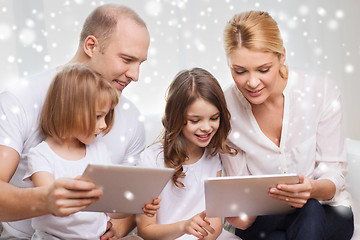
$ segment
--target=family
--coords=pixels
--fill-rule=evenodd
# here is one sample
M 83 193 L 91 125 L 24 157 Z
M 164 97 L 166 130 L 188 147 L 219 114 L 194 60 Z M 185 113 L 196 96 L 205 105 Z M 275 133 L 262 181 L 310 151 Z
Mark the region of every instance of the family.
M 28 78 L 28 84 L 13 86 L 0 94 L 0 219 L 3 228 L 0 239 L 218 239 L 223 233 L 223 219 L 206 217 L 203 179 L 207 177 L 291 173 L 299 174 L 299 184 L 281 184 L 269 189 L 268 196 L 292 206 L 297 210 L 289 214 L 229 217 L 224 219 L 236 229 L 235 234 L 242 239 L 286 239 L 327 240 L 351 239 L 354 229 L 354 223 L 349 194 L 344 187 L 347 164 L 344 142 L 340 91 L 326 74 L 291 71 L 286 64 L 286 53 L 277 23 L 266 11 L 248 11 L 234 15 L 226 24 L 223 37 L 227 61 L 234 83 L 223 91 L 215 77 L 205 69 L 195 67 L 176 74 L 166 93 L 166 104 L 162 120 L 163 132 L 159 140 L 145 149 L 145 130 L 136 106 L 121 94 L 131 81 L 138 81 L 141 62 L 146 61 L 150 38 L 146 24 L 133 10 L 121 5 L 107 4 L 95 9 L 87 18 L 81 31 L 78 49 L 71 61 L 67 64 Z M 79 178 L 88 163 L 107 163 L 153 167 L 175 168 L 174 174 L 159 197 L 144 206 L 142 215 L 131 215 L 119 213 L 98 213 L 80 211 L 100 199 L 103 192 L 92 183 Z M 126 236 L 136 226 L 138 235 Z

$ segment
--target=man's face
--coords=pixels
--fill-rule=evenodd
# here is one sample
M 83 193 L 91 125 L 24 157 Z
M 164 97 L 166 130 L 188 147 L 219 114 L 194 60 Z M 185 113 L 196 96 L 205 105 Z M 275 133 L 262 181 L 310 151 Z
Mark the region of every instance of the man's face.
M 95 71 L 102 75 L 107 80 L 111 82 L 115 87 L 121 93 L 126 86 L 132 81 L 138 81 L 140 64 L 147 59 L 147 53 L 150 41 L 150 38 L 147 29 L 130 19 L 121 19 L 118 24 L 115 30 L 106 42 L 102 50 L 98 44 L 94 49 L 94 51 L 88 64 Z

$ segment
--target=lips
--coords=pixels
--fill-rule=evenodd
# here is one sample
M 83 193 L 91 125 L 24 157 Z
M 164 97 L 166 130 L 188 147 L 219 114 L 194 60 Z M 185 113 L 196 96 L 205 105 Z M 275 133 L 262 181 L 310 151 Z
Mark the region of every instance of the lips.
M 198 140 L 203 141 L 208 141 L 210 139 L 211 135 L 211 133 L 207 133 L 209 134 L 205 134 L 201 135 L 195 134 Z
M 127 85 L 127 84 L 116 79 L 114 79 L 113 82 L 115 87 L 120 90 L 122 91 Z
M 247 90 L 248 94 L 253 97 L 259 96 L 263 90 L 264 88 L 257 90 Z

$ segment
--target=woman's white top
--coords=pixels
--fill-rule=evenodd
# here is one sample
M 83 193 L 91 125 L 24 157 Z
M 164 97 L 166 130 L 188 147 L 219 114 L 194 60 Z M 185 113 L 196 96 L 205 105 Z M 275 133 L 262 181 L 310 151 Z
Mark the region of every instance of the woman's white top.
M 286 87 L 283 92 L 284 100 L 283 122 L 280 143 L 279 147 L 268 138 L 261 130 L 252 112 L 250 104 L 234 84 L 225 91 L 226 99 L 231 116 L 231 132 L 228 138 L 228 143 L 240 151 L 236 156 L 222 155 L 221 157 L 226 175 L 251 175 L 293 173 L 302 174 L 312 179 L 329 179 L 336 185 L 336 193 L 333 199 L 322 203 L 350 206 L 350 197 L 345 188 L 345 176 L 347 172 L 347 161 L 343 135 L 342 112 L 339 88 L 325 75 L 318 73 L 311 74 L 299 73 L 292 73 L 288 78 Z
M 73 214 L 67 217 L 57 217 L 50 214 L 38 217 L 32 218 L 32 226 L 35 230 L 34 239 L 65 239 L 69 240 L 89 239 L 97 240 L 105 233 L 107 222 L 109 218 L 105 213 L 95 212 L 84 212 L 86 211 Z M 42 142 L 34 148 L 30 149 L 28 156 L 28 169 L 24 177 L 24 181 L 29 181 L 30 176 L 37 172 L 42 171 L 50 172 L 54 177 L 56 179 L 67 177 L 72 178 L 83 175 L 82 174 L 89 163 L 98 163 L 105 164 L 111 162 L 105 145 L 101 141 L 96 141 L 92 144 L 86 146 L 86 156 L 79 160 L 73 161 L 64 159 L 60 157 L 54 152 L 52 150 L 46 142 Z
M 221 171 L 221 163 L 218 153 L 214 156 L 210 155 L 207 147 L 203 155 L 196 163 L 189 165 L 183 165 L 183 170 L 187 176 L 178 179 L 186 186 L 183 189 L 176 187 L 170 179 L 160 195 L 161 197 L 160 208 L 157 212 L 157 218 L 156 220 L 157 224 L 168 224 L 190 219 L 195 215 L 205 210 L 205 203 L 204 180 L 210 177 L 216 177 L 218 171 Z M 158 168 L 165 168 L 164 158 L 162 144 L 158 143 L 146 148 L 141 155 L 140 163 L 137 165 L 142 166 Z M 177 239 L 197 239 L 196 237 L 187 234 Z

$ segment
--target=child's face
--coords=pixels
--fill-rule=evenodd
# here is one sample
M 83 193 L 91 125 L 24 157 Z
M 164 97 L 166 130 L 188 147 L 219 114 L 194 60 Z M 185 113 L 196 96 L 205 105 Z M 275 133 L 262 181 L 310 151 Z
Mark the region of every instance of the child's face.
M 216 106 L 201 98 L 197 98 L 189 107 L 186 113 L 186 124 L 182 131 L 184 136 L 187 140 L 190 147 L 202 148 L 207 146 L 217 131 L 219 127 L 220 121 L 220 113 Z
M 79 137 L 78 140 L 87 145 L 92 143 L 97 136 L 104 130 L 107 128 L 107 123 L 106 125 L 105 118 L 106 116 L 110 110 L 110 104 L 107 104 L 102 107 L 97 106 L 96 111 L 96 121 L 95 132 L 89 136 L 87 137 Z

